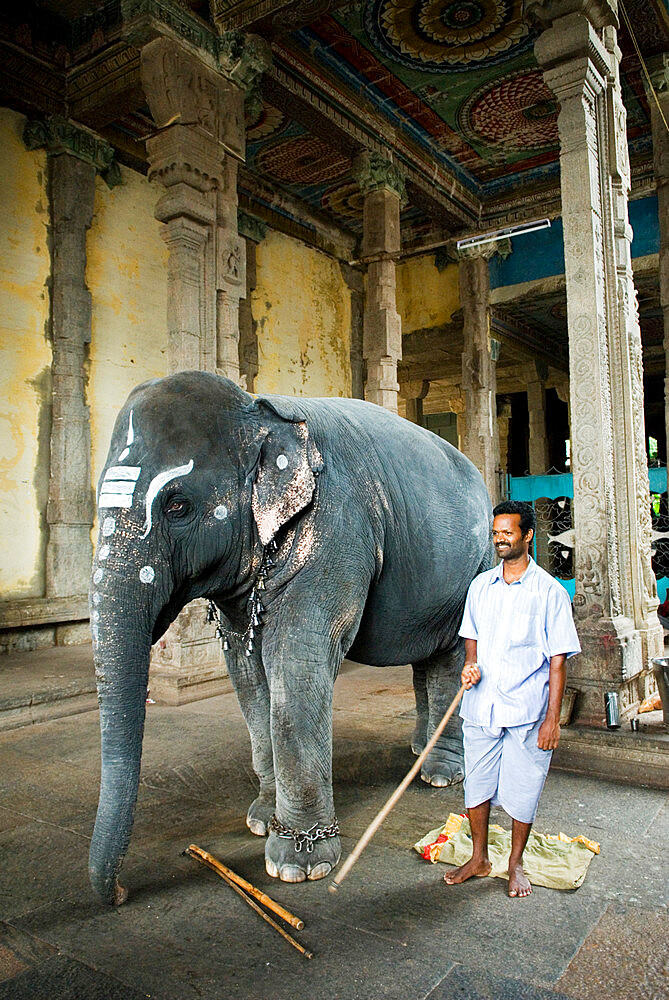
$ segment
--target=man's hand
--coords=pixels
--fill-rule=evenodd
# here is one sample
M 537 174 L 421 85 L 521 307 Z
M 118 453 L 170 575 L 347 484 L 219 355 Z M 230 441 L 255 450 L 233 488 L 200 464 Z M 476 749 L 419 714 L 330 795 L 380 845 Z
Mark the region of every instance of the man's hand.
M 461 681 L 464 686 L 468 690 L 479 682 L 481 678 L 481 672 L 477 663 L 466 663 L 461 674 Z
M 559 742 L 561 729 L 558 721 L 553 721 L 546 718 L 539 729 L 537 744 L 539 749 L 546 751 L 553 750 L 557 747 Z

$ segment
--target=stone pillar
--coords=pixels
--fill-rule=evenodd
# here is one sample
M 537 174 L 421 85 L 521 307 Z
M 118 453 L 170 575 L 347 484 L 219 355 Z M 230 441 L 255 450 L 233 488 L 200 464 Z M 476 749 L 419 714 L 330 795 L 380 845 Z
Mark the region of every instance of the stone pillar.
M 230 68 L 227 76 L 208 58 L 161 34 L 140 47 L 142 85 L 158 132 L 147 140 L 149 179 L 160 183 L 165 190 L 156 205 L 155 216 L 164 223 L 163 236 L 169 248 L 168 271 L 168 372 L 197 368 L 215 372 L 240 382 L 239 333 L 239 304 L 246 292 L 246 246 L 238 228 L 237 169 L 245 154 L 244 94 L 264 67 L 254 51 L 252 67 L 246 61 L 243 35 L 221 40 L 221 61 Z M 185 609 L 153 651 L 150 691 L 155 699 L 175 705 L 227 689 L 225 662 L 210 625 L 205 623 L 204 602 L 196 602 Z
M 418 380 L 416 381 L 407 381 L 402 384 L 401 389 L 406 402 L 406 419 L 421 426 L 423 422 L 423 401 L 428 394 L 430 386 L 430 382 L 426 380 Z
M 50 331 L 53 351 L 52 370 L 52 409 L 48 505 L 46 515 L 49 533 L 46 551 L 46 596 L 56 598 L 87 594 L 92 556 L 91 532 L 94 512 L 91 467 L 90 416 L 86 398 L 88 348 L 91 338 L 91 296 L 86 284 L 86 237 L 93 215 L 96 171 L 105 176 L 110 186 L 120 181 L 120 174 L 113 160 L 113 149 L 93 134 L 62 119 L 54 118 L 44 122 L 35 121 L 26 124 L 23 140 L 29 149 L 45 148 L 47 152 L 52 250 Z
M 464 453 L 466 433 L 466 421 L 465 398 L 461 387 L 456 386 L 451 391 L 448 400 L 449 412 L 456 414 L 456 426 L 458 441 L 458 449 Z
M 499 438 L 499 464 L 504 486 L 503 495 L 507 496 L 507 489 L 506 485 L 509 472 L 508 463 L 509 435 L 511 427 L 512 408 L 511 401 L 508 397 L 501 397 L 498 402 L 497 414 Z
M 364 275 L 360 269 L 352 267 L 344 262 L 340 262 L 340 269 L 351 294 L 350 364 L 351 368 L 351 398 L 365 399 L 365 366 L 363 356 L 363 333 L 365 297 L 364 292 Z
M 535 1 L 533 9 L 550 26 L 538 38 L 534 51 L 547 83 L 560 102 L 559 126 L 562 201 L 570 358 L 571 427 L 575 534 L 575 615 L 583 650 L 570 670 L 570 683 L 581 691 L 576 710 L 581 721 L 603 724 L 605 690 L 619 690 L 623 710 L 630 708 L 638 698 L 651 657 L 662 652 L 662 633 L 656 613 L 658 603 L 650 559 L 651 527 L 644 421 L 641 342 L 630 256 L 631 230 L 628 220 L 629 166 L 619 75 L 620 51 L 616 45 L 615 5 L 607 0 L 585 0 L 571 5 L 572 13 L 563 17 L 561 0 Z
M 529 469 L 530 475 L 541 475 L 547 472 L 549 465 L 548 443 L 546 429 L 546 417 L 545 413 L 546 395 L 545 383 L 548 374 L 546 365 L 534 364 L 532 374 L 536 376 L 528 381 L 526 389 L 529 418 Z
M 257 326 L 252 314 L 252 294 L 257 284 L 256 247 L 266 236 L 267 228 L 265 224 L 244 212 L 238 212 L 238 229 L 245 240 L 246 248 L 246 294 L 239 304 L 239 349 L 240 383 L 249 392 L 255 392 L 255 381 L 259 368 Z
M 669 450 L 669 127 L 669 54 L 666 53 L 650 61 L 649 66 L 652 88 L 647 85 L 647 95 L 651 113 L 654 169 L 658 204 L 658 215 L 660 239 L 659 259 L 660 302 L 663 313 L 665 364 L 665 422 L 667 437 L 667 446 Z
M 490 330 L 490 288 L 488 262 L 485 255 L 462 256 L 459 266 L 460 301 L 463 317 L 462 389 L 465 402 L 466 426 L 462 450 L 481 472 L 494 506 L 499 496 L 499 447 L 496 398 L 496 353 Z
M 363 223 L 363 258 L 367 264 L 366 291 L 363 325 L 363 354 L 367 367 L 365 398 L 396 412 L 399 387 L 397 379 L 397 364 L 402 355 L 401 320 L 396 309 L 396 286 L 395 259 L 400 249 L 400 206 L 404 196 L 404 179 L 397 165 L 375 154 L 364 153 L 355 161 L 355 175 L 364 194 Z

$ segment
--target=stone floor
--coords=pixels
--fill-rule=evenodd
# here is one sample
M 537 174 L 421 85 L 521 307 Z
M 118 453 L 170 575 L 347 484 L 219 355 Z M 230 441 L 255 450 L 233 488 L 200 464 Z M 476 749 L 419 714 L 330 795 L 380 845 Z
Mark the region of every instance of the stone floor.
M 243 815 L 255 789 L 248 738 L 233 694 L 174 708 L 148 705 L 142 777 L 134 833 L 122 878 L 132 895 L 121 909 L 103 908 L 89 888 L 85 869 L 98 792 L 98 722 L 95 710 L 0 732 L 0 1000 L 135 1000 L 146 997 L 180 1000 L 238 997 L 247 1000 L 391 1000 L 606 998 L 610 1000 L 659 1000 L 669 997 L 669 879 L 669 792 L 556 771 L 549 776 L 535 827 L 541 831 L 584 834 L 601 842 L 603 852 L 593 859 L 584 885 L 573 893 L 537 888 L 527 900 L 508 900 L 503 880 L 476 880 L 456 888 L 442 882 L 444 866 L 425 864 L 411 848 L 413 841 L 463 807 L 462 789 L 435 790 L 417 782 L 410 788 L 336 894 L 328 893 L 329 880 L 295 886 L 274 882 L 264 872 L 262 840 L 247 833 Z M 347 853 L 413 761 L 406 745 L 413 725 L 410 673 L 407 668 L 372 669 L 346 664 L 336 686 L 334 779 L 338 814 Z M 212 873 L 180 853 L 194 841 L 305 919 L 305 929 L 294 935 L 315 954 L 309 962 L 285 942 Z

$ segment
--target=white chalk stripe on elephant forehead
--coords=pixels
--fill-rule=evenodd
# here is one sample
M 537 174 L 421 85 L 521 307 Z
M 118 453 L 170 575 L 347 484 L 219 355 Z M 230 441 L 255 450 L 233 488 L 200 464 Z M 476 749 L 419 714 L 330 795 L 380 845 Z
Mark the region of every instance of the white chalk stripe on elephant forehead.
M 133 414 L 132 409 L 130 412 L 128 429 L 126 442 L 126 446 L 118 457 L 117 461 L 124 461 L 128 455 L 130 446 L 134 441 Z
M 145 502 L 146 512 L 143 534 L 139 537 L 143 539 L 147 537 L 152 527 L 152 507 L 154 499 L 162 488 L 170 481 L 180 476 L 189 475 L 193 468 L 193 460 L 191 459 L 188 464 L 164 471 L 156 476 L 151 482 L 147 491 Z
M 106 472 L 102 484 L 98 507 L 120 507 L 127 508 L 132 505 L 132 498 L 137 484 L 137 480 L 141 472 L 141 467 L 112 466 Z

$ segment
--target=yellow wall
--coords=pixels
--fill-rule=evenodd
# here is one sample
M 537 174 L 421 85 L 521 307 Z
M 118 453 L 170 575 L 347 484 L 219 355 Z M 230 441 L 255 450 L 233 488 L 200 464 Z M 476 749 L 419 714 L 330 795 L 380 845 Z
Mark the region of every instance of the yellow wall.
M 0 328 L 0 599 L 41 596 L 44 586 L 44 517 L 47 495 L 46 463 L 48 456 L 51 387 L 50 382 L 51 350 L 46 334 L 49 312 L 49 300 L 46 285 L 51 264 L 47 243 L 48 207 L 46 192 L 46 157 L 43 151 L 27 152 L 21 140 L 25 117 L 6 109 L 0 109 Z
M 351 396 L 350 346 L 351 296 L 337 262 L 326 255 L 282 234 L 270 232 L 257 248 L 257 285 L 252 298 L 252 314 L 257 324 L 259 371 L 255 383 L 255 391 L 306 396 Z
M 94 218 L 87 239 L 87 283 L 92 295 L 92 330 L 88 392 L 91 415 L 92 477 L 95 486 L 105 460 L 116 415 L 132 388 L 150 378 L 164 376 L 167 371 L 167 248 L 160 235 L 160 224 L 154 217 L 154 207 L 159 193 L 143 176 L 122 167 L 123 184 L 110 190 L 100 178 L 96 178 Z
M 452 315 L 460 307 L 457 264 L 450 264 L 440 272 L 434 264 L 434 255 L 409 258 L 398 265 L 396 272 L 397 288 L 396 296 L 397 308 L 402 320 L 402 333 L 406 334 L 419 330 L 427 329 L 449 323 Z

